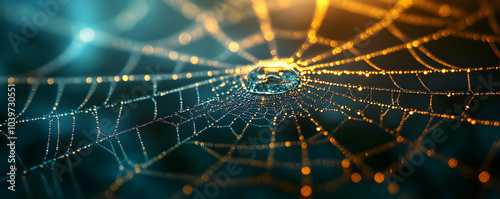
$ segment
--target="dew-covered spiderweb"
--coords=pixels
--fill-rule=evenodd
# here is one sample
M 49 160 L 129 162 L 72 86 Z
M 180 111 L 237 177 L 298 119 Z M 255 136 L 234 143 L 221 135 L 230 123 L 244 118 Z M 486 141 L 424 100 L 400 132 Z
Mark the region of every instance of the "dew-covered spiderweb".
M 500 193 L 500 128 L 500 76 L 500 50 L 499 1 L 389 0 L 178 0 L 150 1 L 115 2 L 57 1 L 58 10 L 29 42 L 21 45 L 16 61 L 4 61 L 0 81 L 5 94 L 8 82 L 16 84 L 16 193 L 7 190 L 9 176 L 1 175 L 2 195 L 24 198 L 234 198 L 341 197 L 420 198 L 497 197 Z M 276 64 L 292 65 L 299 75 L 298 84 L 277 93 L 250 93 L 244 79 L 256 66 Z M 43 9 L 27 2 L 5 3 L 3 18 L 7 30 L 22 34 L 21 16 L 31 16 Z M 7 144 L 7 119 L 2 119 L 2 144 Z M 2 99 L 2 114 L 7 112 L 5 95 Z M 1 146 L 2 157 L 8 157 L 8 148 Z M 93 21 L 77 17 L 83 14 L 92 15 Z M 4 51 L 12 51 L 6 38 Z M 7 164 L 2 163 L 1 170 L 8 172 Z

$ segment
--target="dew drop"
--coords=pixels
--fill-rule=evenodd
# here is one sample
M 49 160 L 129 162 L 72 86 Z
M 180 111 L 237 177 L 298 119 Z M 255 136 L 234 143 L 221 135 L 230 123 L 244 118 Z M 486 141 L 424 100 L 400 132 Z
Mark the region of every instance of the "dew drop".
M 257 67 L 248 73 L 244 80 L 245 85 L 248 91 L 255 94 L 280 94 L 291 90 L 297 87 L 300 83 L 300 76 L 298 71 L 293 67 L 286 63 L 279 62 L 277 63 L 265 63 L 261 64 Z

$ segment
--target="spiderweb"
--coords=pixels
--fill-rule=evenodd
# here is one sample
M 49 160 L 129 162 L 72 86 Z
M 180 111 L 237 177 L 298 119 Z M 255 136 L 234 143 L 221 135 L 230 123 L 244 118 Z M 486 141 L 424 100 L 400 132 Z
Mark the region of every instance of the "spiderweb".
M 499 194 L 499 146 L 498 82 L 500 29 L 495 11 L 500 7 L 499 1 L 458 2 L 391 0 L 363 1 L 332 0 L 224 1 L 211 2 L 180 0 L 166 0 L 162 2 L 144 1 L 132 2 L 109 21 L 102 22 L 103 30 L 92 30 L 92 38 L 78 26 L 68 33 L 57 28 L 73 26 L 68 20 L 56 16 L 44 31 L 62 38 L 75 37 L 60 54 L 47 63 L 17 75 L 5 74 L 0 77 L 2 83 L 15 83 L 18 93 L 16 124 L 18 139 L 16 163 L 18 180 L 16 197 L 40 198 L 135 197 L 199 198 L 256 197 L 263 194 L 274 197 L 328 197 L 332 196 L 417 197 L 493 197 Z M 249 93 L 242 85 L 242 79 L 258 62 L 270 60 L 297 63 L 302 74 L 299 88 L 279 95 L 260 95 Z M 125 53 L 126 60 L 111 60 L 112 68 L 120 69 L 112 74 L 80 75 L 61 75 L 57 72 L 72 66 L 72 61 L 89 45 Z M 160 4 L 184 19 L 187 25 L 159 38 L 143 41 L 125 33 L 136 30 Z M 153 67 L 140 61 L 149 58 L 160 60 L 162 66 Z

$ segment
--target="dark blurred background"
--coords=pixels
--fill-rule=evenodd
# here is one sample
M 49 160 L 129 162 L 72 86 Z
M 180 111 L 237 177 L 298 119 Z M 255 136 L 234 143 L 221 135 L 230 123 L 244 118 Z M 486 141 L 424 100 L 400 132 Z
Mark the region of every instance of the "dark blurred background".
M 184 45 L 174 43 L 180 33 L 196 24 L 181 13 L 190 11 L 170 5 L 169 1 L 152 1 L 117 0 L 95 1 L 69 0 L 65 3 L 57 3 L 58 9 L 31 37 L 18 44 L 12 45 L 13 34 L 22 36 L 25 19 L 32 20 L 36 13 L 45 12 L 39 3 L 52 1 L 13 1 L 1 0 L 0 5 L 1 40 L 0 75 L 5 80 L 9 77 L 77 77 L 114 76 L 120 74 L 127 64 L 137 61 L 136 66 L 127 74 L 150 75 L 194 72 L 212 70 L 208 65 L 187 63 L 182 64 L 160 56 L 151 56 L 104 45 L 97 40 L 86 43 L 81 42 L 80 31 L 85 28 L 93 29 L 97 39 L 104 33 L 131 40 L 143 45 L 159 46 L 179 52 L 228 63 L 245 65 L 252 63 L 229 51 L 210 35 Z M 455 129 L 456 122 L 445 122 L 439 126 L 446 134 L 448 139 L 435 147 L 436 153 L 455 158 L 468 167 L 452 169 L 445 162 L 426 156 L 423 164 L 416 167 L 414 172 L 399 184 L 399 192 L 393 196 L 387 189 L 388 183 L 376 183 L 370 178 L 357 183 L 350 182 L 349 176 L 332 191 L 317 192 L 313 187 L 313 197 L 324 198 L 499 198 L 500 184 L 497 180 L 500 175 L 500 157 L 496 153 L 488 168 L 481 167 L 493 143 L 499 139 L 500 131 L 498 127 L 462 123 Z M 101 198 L 118 176 L 127 174 L 120 170 L 116 158 L 123 159 L 123 154 L 107 151 L 120 145 L 106 142 L 87 149 L 88 155 L 83 155 L 73 172 L 85 198 Z M 73 117 L 61 117 L 52 121 L 51 133 L 48 137 L 49 121 L 43 120 L 18 124 L 16 130 L 18 137 L 17 152 L 27 168 L 42 164 L 49 136 L 51 147 L 54 151 L 58 121 L 61 134 L 60 146 L 65 149 L 71 138 Z M 272 185 L 232 186 L 220 189 L 217 198 L 287 198 L 300 196 L 301 176 L 300 169 L 276 168 L 269 169 L 240 165 L 243 171 L 237 178 L 268 173 L 273 177 Z M 500 62 L 488 43 L 454 37 L 449 37 L 423 45 L 435 56 L 451 64 L 466 68 L 498 66 Z M 221 29 L 233 41 L 239 41 L 260 31 L 259 22 L 253 13 L 251 0 L 191 0 L 201 9 L 211 10 L 221 15 Z M 54 172 L 49 168 L 40 168 L 25 174 L 26 182 L 18 178 L 15 195 L 9 191 L 2 175 L 1 198 L 26 198 L 30 195 L 34 198 L 76 198 L 78 195 L 69 172 L 63 174 L 59 184 L 55 183 Z M 144 198 L 196 197 L 195 193 L 186 196 L 182 194 L 183 187 L 191 181 L 183 179 L 170 179 L 153 175 L 137 175 L 113 193 L 116 198 Z M 155 171 L 181 173 L 197 177 L 218 160 L 194 144 L 184 144 L 147 169 Z M 281 1 L 269 1 L 269 14 L 273 28 L 307 33 L 317 4 L 313 1 Z M 341 42 L 349 40 L 372 24 L 380 20 L 346 11 L 335 6 L 330 6 L 318 32 L 320 36 Z M 336 132 L 336 139 L 352 153 L 360 153 L 396 139 L 372 123 L 349 121 Z M 175 126 L 159 122 L 139 130 L 151 158 L 177 143 Z M 421 76 L 423 82 L 433 91 L 467 91 L 468 87 L 466 73 L 436 74 Z M 56 99 L 58 83 L 53 85 L 41 84 L 23 118 L 41 117 L 50 113 Z M 151 121 L 155 107 L 150 99 L 125 106 L 118 131 Z M 399 52 L 372 59 L 373 63 L 387 70 L 425 70 L 406 50 Z M 152 82 L 131 81 L 118 83 L 109 100 L 112 103 L 153 94 Z M 92 85 L 83 83 L 66 84 L 56 113 L 65 113 L 79 107 Z M 364 160 L 374 171 L 383 172 L 409 150 L 409 145 L 403 144 Z M 367 78 L 355 75 L 331 76 L 324 75 L 316 77 L 326 81 L 396 88 L 387 76 L 371 76 Z M 475 111 L 466 111 L 471 117 L 499 121 L 500 98 L 496 95 L 478 101 Z M 74 144 L 90 141 L 85 132 L 95 137 L 97 128 L 93 114 L 81 114 L 76 116 Z M 358 50 L 362 55 L 402 43 L 384 28 Z M 433 107 L 434 112 L 460 114 L 463 110 L 465 96 L 434 96 Z M 327 183 L 342 176 L 346 171 L 340 167 L 317 166 L 311 168 L 312 183 L 330 187 Z M 129 159 L 138 163 L 145 161 L 136 132 L 129 132 L 119 137 Z M 425 115 L 415 115 L 405 122 L 400 135 L 414 141 L 421 135 L 430 117 Z M 329 142 L 309 144 L 309 158 L 342 160 L 344 156 Z M 233 143 L 235 139 L 229 128 L 209 128 L 203 135 L 193 140 L 217 143 Z M 419 26 L 397 21 L 392 23 L 412 40 L 435 32 L 445 27 Z M 157 98 L 158 116 L 174 114 L 179 109 L 180 97 L 176 94 Z M 294 39 L 277 37 L 278 57 L 287 58 L 294 54 L 306 38 Z M 335 129 L 346 117 L 338 112 L 317 112 L 313 115 L 328 132 Z M 113 133 L 118 111 L 117 107 L 99 110 L 101 130 L 104 134 Z M 301 163 L 301 149 L 299 144 L 288 148 L 277 148 L 275 154 L 276 161 Z M 429 106 L 429 95 L 402 95 L 399 100 L 401 106 L 427 110 Z M 481 79 L 500 82 L 498 70 L 469 73 L 473 90 L 483 83 Z M 111 83 L 101 83 L 84 108 L 102 105 L 109 93 Z M 277 133 L 276 142 L 298 141 L 293 119 L 286 119 L 284 130 Z M 209 78 L 203 77 L 172 81 L 158 81 L 158 91 L 182 87 Z M 394 80 L 403 88 L 424 90 L 415 75 L 393 75 Z M 449 4 L 469 14 L 481 9 L 477 1 L 452 1 L 434 0 L 434 2 Z M 29 96 L 31 85 L 19 83 L 16 87 L 17 111 L 21 110 Z M 272 59 L 266 42 L 246 50 L 260 60 Z M 495 34 L 487 20 L 483 19 L 465 30 L 490 35 Z M 390 111 L 383 123 L 394 130 L 401 122 L 402 112 Z M 182 91 L 184 107 L 195 107 L 197 94 L 192 90 Z M 363 61 L 335 67 L 339 70 L 373 70 Z M 305 138 L 313 137 L 315 127 L 305 118 L 299 118 Z M 389 1 L 360 0 L 356 1 L 383 9 L 390 9 L 394 4 Z M 315 44 L 302 57 L 308 57 L 331 50 L 331 47 Z M 391 105 L 390 93 L 374 92 L 374 100 Z M 200 99 L 205 100 L 214 96 L 210 86 L 200 86 Z M 488 170 L 492 180 L 486 184 L 478 181 L 477 174 L 483 169 Z M 48 72 L 36 70 L 55 60 L 65 63 Z M 336 98 L 338 104 L 345 104 L 356 110 L 365 107 L 344 98 Z M 193 133 L 192 122 L 180 126 L 182 139 Z M 440 18 L 418 8 L 411 8 L 404 13 Z M 380 108 L 370 107 L 364 114 L 371 118 L 380 118 Z M 269 149 L 255 149 L 259 160 L 266 161 Z M 323 62 L 355 57 L 350 52 L 331 57 Z M 419 52 L 424 61 L 440 69 L 445 68 Z M 255 135 L 264 128 L 251 126 L 246 134 Z M 239 134 L 246 123 L 239 119 L 234 128 Z M 6 113 L 6 97 L 1 97 L 0 113 Z M 247 100 L 243 94 L 228 96 L 235 101 Z M 363 172 L 352 163 L 349 172 Z M 7 157 L 6 146 L 0 149 L 0 157 Z M 228 149 L 210 148 L 224 155 Z M 7 84 L 1 84 L 0 93 L 6 93 Z M 0 166 L 0 171 L 8 171 L 4 161 Z M 348 92 L 342 88 L 331 88 L 340 93 Z M 126 171 L 135 169 L 123 162 Z M 207 124 L 200 121 L 197 131 Z M 460 19 L 448 17 L 448 21 L 455 22 Z M 1 138 L 0 144 L 5 145 L 8 140 Z M 62 165 L 67 165 L 66 160 L 57 160 Z M 248 157 L 236 152 L 235 157 Z M 497 93 L 500 83 L 493 87 Z M 488 88 L 482 87 L 479 91 L 486 92 Z M 368 93 L 355 93 L 361 97 Z M 270 140 L 266 139 L 262 144 L 267 145 Z

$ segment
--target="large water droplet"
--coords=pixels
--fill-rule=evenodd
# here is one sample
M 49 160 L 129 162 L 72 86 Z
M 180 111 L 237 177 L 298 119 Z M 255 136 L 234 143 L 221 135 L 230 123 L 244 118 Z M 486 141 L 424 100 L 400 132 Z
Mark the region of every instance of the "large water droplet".
M 245 86 L 248 91 L 252 93 L 259 94 L 278 94 L 286 92 L 295 88 L 300 85 L 300 76 L 298 71 L 285 63 L 275 63 L 269 64 L 261 64 L 257 67 L 248 73 L 248 74 L 244 79 Z

